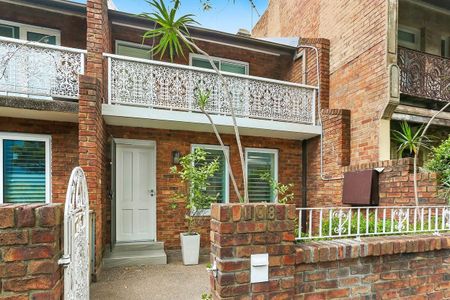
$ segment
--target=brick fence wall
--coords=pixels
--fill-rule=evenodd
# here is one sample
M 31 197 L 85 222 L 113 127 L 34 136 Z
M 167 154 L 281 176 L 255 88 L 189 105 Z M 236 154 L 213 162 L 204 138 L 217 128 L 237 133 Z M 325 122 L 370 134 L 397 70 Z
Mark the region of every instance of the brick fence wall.
M 405 299 L 444 299 L 450 297 L 450 235 L 436 236 L 427 235 L 366 238 L 359 242 L 355 240 L 332 240 L 294 244 L 293 232 L 296 216 L 295 206 L 291 205 L 269 204 L 234 204 L 220 205 L 214 204 L 212 208 L 211 233 L 211 260 L 217 264 L 217 277 L 211 276 L 211 291 L 214 299 L 384 299 L 398 298 Z M 269 282 L 250 283 L 250 255 L 260 253 L 269 253 Z
M 62 235 L 63 205 L 53 205 L 34 204 L 30 205 L 0 205 L 0 300 L 26 300 L 30 299 L 39 300 L 61 299 L 63 291 L 63 271 L 57 262 L 62 254 Z
M 296 249 L 295 292 L 299 299 L 334 299 L 338 298 L 353 299 L 450 299 L 450 236 L 420 236 L 366 238 L 359 242 L 353 240 L 327 241 L 299 244 Z

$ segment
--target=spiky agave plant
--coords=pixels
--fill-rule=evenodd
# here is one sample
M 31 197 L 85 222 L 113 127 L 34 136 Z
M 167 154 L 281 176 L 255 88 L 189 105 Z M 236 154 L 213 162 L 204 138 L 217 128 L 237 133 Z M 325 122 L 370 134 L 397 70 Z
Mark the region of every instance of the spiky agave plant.
M 429 149 L 428 143 L 429 139 L 427 136 L 422 135 L 425 126 L 420 126 L 419 128 L 415 129 L 410 126 L 405 120 L 400 125 L 400 130 L 393 130 L 392 132 L 393 140 L 398 143 L 398 147 L 397 151 L 401 158 L 406 151 L 409 157 L 413 157 L 418 151 L 420 147 L 424 148 Z
M 167 52 L 171 61 L 173 61 L 175 55 L 185 57 L 183 49 L 183 45 L 190 51 L 194 50 L 204 55 L 208 60 L 212 68 L 217 74 L 224 89 L 224 93 L 229 105 L 232 119 L 235 136 L 240 157 L 244 187 L 244 198 L 241 197 L 234 178 L 231 171 L 230 176 L 234 186 L 238 199 L 246 203 L 248 202 L 248 187 L 243 149 L 235 114 L 233 101 L 230 95 L 228 85 L 225 79 L 209 54 L 196 45 L 192 40 L 187 26 L 199 23 L 194 19 L 194 15 L 190 14 L 183 15 L 178 17 L 177 13 L 180 7 L 180 0 L 173 0 L 173 6 L 169 8 L 165 5 L 163 0 L 146 0 L 155 12 L 140 14 L 156 24 L 155 28 L 144 33 L 143 40 L 150 39 L 158 39 L 158 43 L 154 46 L 152 50 L 154 54 L 159 54 L 161 59 Z M 206 114 L 218 138 L 219 142 L 221 142 L 220 136 L 216 130 L 215 124 L 209 114 Z M 230 164 L 226 149 L 222 146 L 223 153 L 228 165 Z M 206 112 L 205 108 L 210 95 L 203 98 L 204 102 L 202 112 Z

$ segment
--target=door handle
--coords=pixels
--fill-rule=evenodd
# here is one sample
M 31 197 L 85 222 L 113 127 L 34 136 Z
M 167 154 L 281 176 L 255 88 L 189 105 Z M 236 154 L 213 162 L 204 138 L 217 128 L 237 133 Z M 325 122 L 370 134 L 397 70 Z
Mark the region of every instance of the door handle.
M 152 189 L 148 192 L 150 192 L 150 196 L 153 197 L 155 196 L 155 193 L 153 189 Z

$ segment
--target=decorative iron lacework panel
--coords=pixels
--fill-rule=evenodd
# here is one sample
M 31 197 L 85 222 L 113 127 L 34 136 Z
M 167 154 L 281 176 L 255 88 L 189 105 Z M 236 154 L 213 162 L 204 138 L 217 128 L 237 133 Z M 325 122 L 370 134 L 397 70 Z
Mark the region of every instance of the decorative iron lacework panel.
M 83 72 L 84 58 L 84 54 L 80 51 L 71 51 L 66 48 L 58 49 L 55 47 L 37 46 L 33 43 L 22 41 L 14 42 L 13 40 L 0 38 L 0 93 L 8 93 L 63 98 L 78 98 L 79 92 L 79 75 Z
M 450 59 L 437 56 L 405 48 L 399 47 L 398 63 L 401 70 L 400 81 L 400 89 L 403 94 L 418 97 L 443 101 L 450 101 Z
M 188 68 L 180 68 L 175 65 L 166 64 L 162 65 L 150 62 L 141 62 L 118 58 L 110 56 L 110 103 L 173 110 L 200 112 L 195 97 L 199 90 L 210 92 L 210 98 L 206 109 L 209 113 L 223 115 L 231 115 L 228 99 L 225 96 L 225 89 L 218 76 L 214 73 Z M 226 75 L 226 79 L 232 99 L 236 115 L 240 117 L 256 118 L 298 123 L 313 124 L 313 113 L 315 89 L 288 83 L 285 84 L 262 79 L 256 79 L 251 77 Z

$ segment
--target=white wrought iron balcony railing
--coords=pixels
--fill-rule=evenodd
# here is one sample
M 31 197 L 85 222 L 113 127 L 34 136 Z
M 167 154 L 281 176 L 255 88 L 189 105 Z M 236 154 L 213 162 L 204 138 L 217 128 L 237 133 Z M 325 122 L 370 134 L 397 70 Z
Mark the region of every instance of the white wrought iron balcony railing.
M 15 95 L 38 96 L 60 98 L 77 99 L 79 95 L 79 75 L 84 73 L 85 51 L 77 49 L 51 45 L 8 38 L 0 37 L 0 94 Z
M 406 234 L 427 233 L 432 233 L 437 235 L 441 232 L 450 232 L 450 206 L 381 206 L 379 207 L 343 207 L 309 208 L 298 208 L 298 225 L 297 240 L 328 239 L 371 236 Z
M 210 98 L 206 109 L 210 114 L 225 115 L 230 115 L 230 110 L 227 99 L 224 95 L 224 89 L 216 73 L 211 70 L 171 63 L 150 60 L 138 59 L 109 54 L 105 54 L 108 60 L 109 83 L 108 96 L 109 104 L 117 105 L 136 106 L 172 110 L 194 112 L 200 112 L 196 99 L 196 93 L 200 90 L 210 92 Z M 276 80 L 244 75 L 224 73 L 233 101 L 235 112 L 238 117 L 270 120 L 315 125 L 315 109 L 316 87 Z

